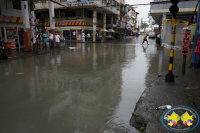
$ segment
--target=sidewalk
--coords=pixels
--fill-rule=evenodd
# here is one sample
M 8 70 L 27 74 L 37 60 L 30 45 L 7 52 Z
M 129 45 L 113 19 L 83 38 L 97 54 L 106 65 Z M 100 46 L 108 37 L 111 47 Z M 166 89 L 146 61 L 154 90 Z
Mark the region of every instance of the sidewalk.
M 55 49 L 57 48 L 51 49 L 38 49 L 38 53 L 36 54 L 33 53 L 33 51 L 25 52 L 23 48 L 14 50 L 11 50 L 11 52 L 8 56 L 8 59 L 0 60 L 0 63 L 7 61 L 18 59 L 27 57 L 39 55 L 48 53 L 53 52 L 60 50 L 63 50 L 67 48 L 64 46 L 63 46 L 59 49 Z
M 161 117 L 164 111 L 165 110 L 156 110 L 157 107 L 164 105 L 171 105 L 173 106 L 182 105 L 190 107 L 194 109 L 199 113 L 200 109 L 200 81 L 199 83 L 200 75 L 200 69 L 198 69 L 186 68 L 186 74 L 184 75 L 181 74 L 181 68 L 176 68 L 173 72 L 173 73 L 175 77 L 175 83 L 169 83 L 165 82 L 165 77 L 168 72 L 168 71 L 165 72 L 161 74 L 157 80 L 148 88 L 146 88 L 136 105 L 135 109 L 133 113 L 130 121 L 130 125 L 134 126 L 135 128 L 139 130 L 145 125 L 146 130 L 143 132 L 148 133 L 167 133 L 171 132 L 163 126 L 161 121 Z M 199 133 L 200 131 L 200 124 L 193 130 L 189 131 L 189 133 Z

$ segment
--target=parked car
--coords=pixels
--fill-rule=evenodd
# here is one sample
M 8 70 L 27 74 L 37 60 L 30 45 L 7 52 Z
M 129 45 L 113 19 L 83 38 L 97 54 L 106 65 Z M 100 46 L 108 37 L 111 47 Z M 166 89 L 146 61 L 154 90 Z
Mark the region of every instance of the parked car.
M 156 36 L 155 32 L 151 31 L 153 32 L 149 32 L 149 38 L 156 38 Z

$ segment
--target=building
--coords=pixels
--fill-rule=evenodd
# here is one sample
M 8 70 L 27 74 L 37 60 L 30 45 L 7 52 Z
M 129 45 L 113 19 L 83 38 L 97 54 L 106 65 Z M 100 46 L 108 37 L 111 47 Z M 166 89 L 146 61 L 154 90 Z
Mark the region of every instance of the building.
M 23 44 L 25 46 L 24 49 L 26 51 L 30 51 L 31 49 L 31 45 L 30 26 L 30 22 L 29 18 L 30 14 L 29 5 L 27 1 L 15 0 L 1 0 L 0 3 L 0 38 L 6 42 L 15 40 L 14 35 L 16 33 L 18 33 L 18 42 L 19 44 Z M 15 42 L 12 46 L 11 44 L 11 49 L 15 49 Z
M 82 40 L 82 38 L 81 33 L 84 32 L 96 35 L 96 30 L 101 29 L 106 29 L 106 27 L 112 29 L 114 28 L 113 17 L 115 17 L 120 14 L 120 0 L 77 0 L 58 0 L 56 1 L 60 4 L 53 3 L 49 1 L 41 2 L 38 0 L 34 3 L 35 6 L 34 11 L 35 9 L 36 18 L 38 18 L 42 21 L 43 21 L 48 30 L 52 30 L 53 32 L 53 29 L 58 28 L 64 31 L 63 33 L 68 36 L 71 40 L 72 39 L 72 35 L 75 30 L 76 32 L 76 40 Z M 92 37 L 95 38 L 95 36 Z M 107 24 L 108 21 L 108 26 Z
M 127 35 L 133 35 L 133 31 L 134 32 L 138 30 L 137 25 L 137 15 L 140 13 L 137 13 L 133 7 L 129 6 L 126 8 L 128 8 L 127 15 L 127 33 L 128 31 Z
M 169 11 L 170 6 L 172 5 L 170 1 L 171 0 L 153 0 L 150 4 L 150 13 L 155 21 L 159 24 L 159 28 L 160 26 L 161 28 L 162 20 L 166 18 L 167 19 L 171 19 L 172 17 L 171 13 Z M 197 4 L 198 0 L 180 0 L 179 4 L 178 2 L 179 11 L 177 15 L 177 19 L 180 20 L 187 21 L 191 22 L 191 20 L 194 15 L 194 11 Z

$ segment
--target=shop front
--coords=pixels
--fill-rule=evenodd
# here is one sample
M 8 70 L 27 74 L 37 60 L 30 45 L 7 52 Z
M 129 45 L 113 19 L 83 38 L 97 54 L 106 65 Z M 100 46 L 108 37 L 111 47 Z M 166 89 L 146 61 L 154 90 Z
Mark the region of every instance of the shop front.
M 80 40 L 81 42 L 82 38 L 82 34 L 84 31 L 86 37 L 87 33 L 89 33 L 91 38 L 92 38 L 93 34 L 93 27 L 92 22 L 78 21 L 70 21 L 66 22 L 56 22 L 55 24 L 55 28 L 60 29 L 63 31 L 61 35 L 61 38 L 64 38 L 66 40 Z M 46 25 L 44 26 L 46 26 L 49 31 L 50 29 L 50 23 L 48 22 L 44 24 Z M 97 26 L 97 30 L 100 29 L 102 29 L 102 24 L 99 24 L 98 22 Z M 75 38 L 73 38 L 74 34 L 75 31 Z

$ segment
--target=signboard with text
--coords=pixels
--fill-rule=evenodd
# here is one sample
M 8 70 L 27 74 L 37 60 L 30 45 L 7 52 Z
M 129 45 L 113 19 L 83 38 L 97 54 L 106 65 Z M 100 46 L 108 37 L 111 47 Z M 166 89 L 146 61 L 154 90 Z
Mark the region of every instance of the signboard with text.
M 66 2 L 66 5 L 73 5 L 84 4 L 93 3 L 95 1 L 93 0 L 82 0 L 79 2 L 76 0 L 74 1 L 70 1 Z
M 200 53 L 200 37 L 199 37 L 196 45 L 195 50 L 196 53 Z
M 181 47 L 181 51 L 182 55 L 188 55 L 189 51 L 189 47 L 190 41 L 191 32 L 189 30 L 185 32 L 185 36 L 183 40 L 182 46 Z

